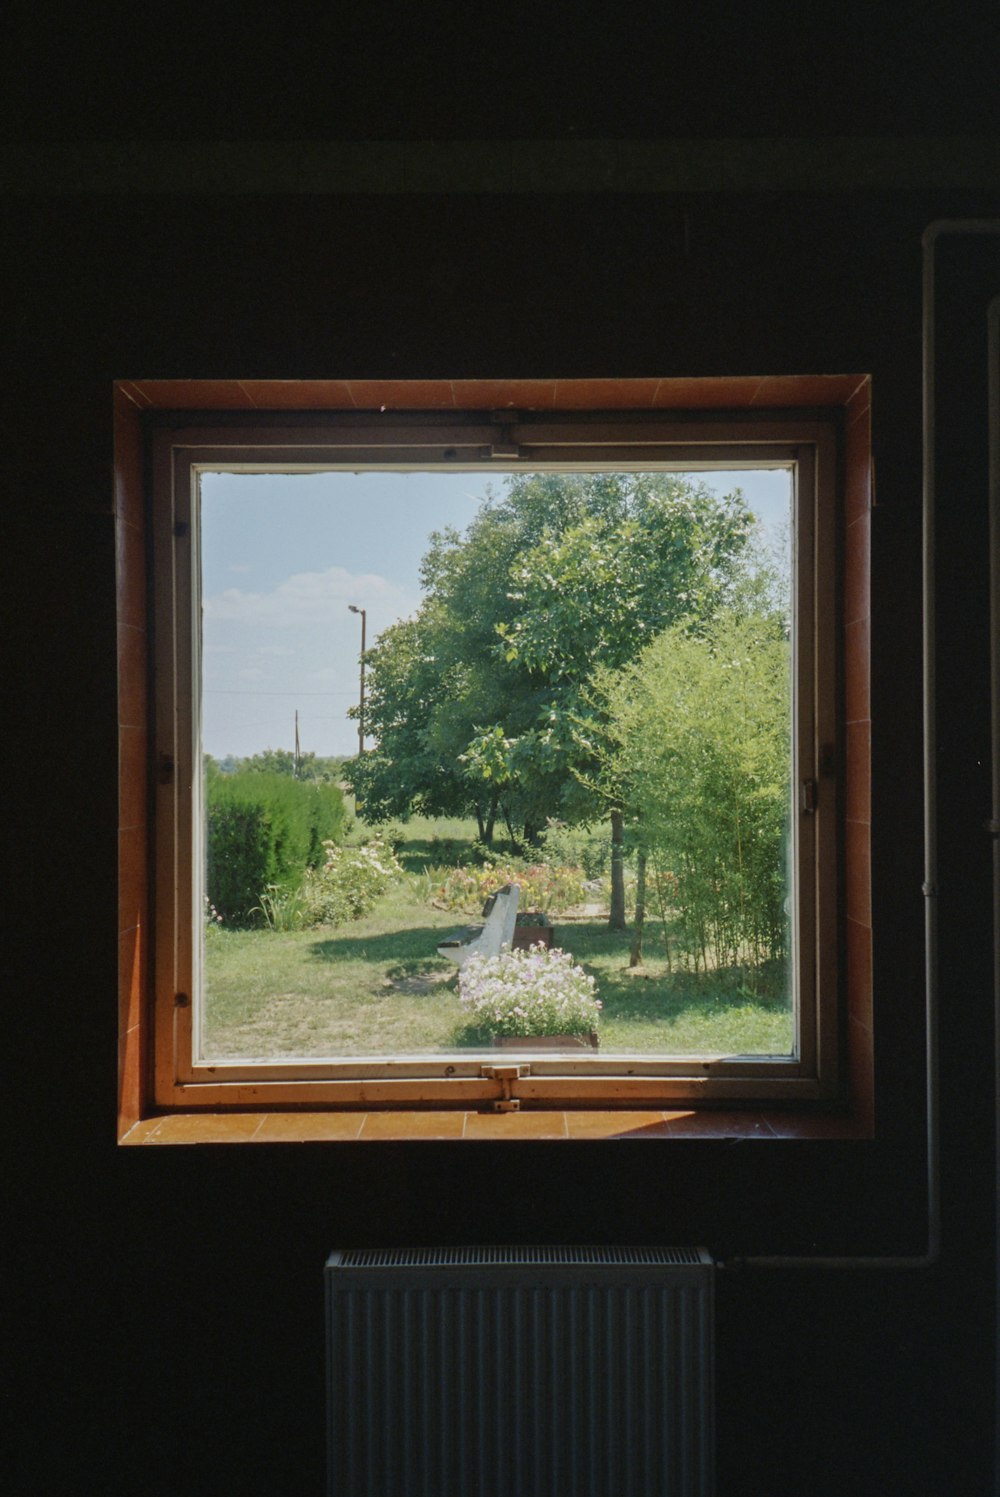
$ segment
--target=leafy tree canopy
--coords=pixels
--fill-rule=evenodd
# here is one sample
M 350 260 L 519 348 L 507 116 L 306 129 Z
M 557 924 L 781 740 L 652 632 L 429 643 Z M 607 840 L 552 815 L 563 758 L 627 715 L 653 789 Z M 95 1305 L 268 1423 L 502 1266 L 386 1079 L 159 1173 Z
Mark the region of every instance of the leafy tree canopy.
M 376 746 L 345 769 L 371 821 L 419 810 L 431 814 L 476 814 L 488 840 L 497 815 L 523 828 L 528 839 L 551 817 L 579 821 L 603 812 L 576 772 L 583 749 L 576 722 L 591 678 L 598 668 L 620 670 L 663 630 L 680 622 L 693 629 L 711 616 L 740 585 L 754 522 L 739 490 L 720 499 L 703 482 L 667 473 L 513 474 L 500 493 L 489 491 L 465 534 L 452 530 L 433 534 L 420 571 L 426 596 L 416 616 L 387 630 L 367 654 L 366 724 Z

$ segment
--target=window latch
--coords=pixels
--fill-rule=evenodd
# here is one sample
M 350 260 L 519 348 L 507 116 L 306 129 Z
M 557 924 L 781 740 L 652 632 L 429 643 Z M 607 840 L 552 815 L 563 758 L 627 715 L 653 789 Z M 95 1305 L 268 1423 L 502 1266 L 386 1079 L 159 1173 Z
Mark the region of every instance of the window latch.
M 513 1096 L 513 1088 L 518 1080 L 530 1074 L 530 1066 L 525 1064 L 512 1064 L 496 1065 L 488 1064 L 481 1067 L 482 1078 L 496 1080 L 502 1088 L 501 1096 L 492 1103 L 492 1110 L 496 1112 L 516 1111 L 520 1109 L 520 1100 Z
M 814 779 L 806 779 L 801 782 L 801 808 L 804 813 L 811 814 L 815 813 L 818 805 L 818 785 Z
M 497 458 L 520 457 L 520 448 L 513 436 L 513 430 L 518 420 L 518 413 L 510 411 L 493 412 L 491 419 L 493 424 L 498 430 L 491 447 L 491 457 Z

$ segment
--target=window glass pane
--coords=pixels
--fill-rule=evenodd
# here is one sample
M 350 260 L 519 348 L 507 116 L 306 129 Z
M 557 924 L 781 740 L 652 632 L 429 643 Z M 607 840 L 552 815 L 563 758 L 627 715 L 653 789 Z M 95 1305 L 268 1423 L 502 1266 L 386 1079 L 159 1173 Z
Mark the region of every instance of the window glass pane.
M 503 1039 L 605 1056 L 790 1055 L 795 1039 L 792 808 L 793 578 L 791 470 L 782 467 L 723 472 L 201 473 L 201 975 L 195 1017 L 203 1060 L 476 1055 Z

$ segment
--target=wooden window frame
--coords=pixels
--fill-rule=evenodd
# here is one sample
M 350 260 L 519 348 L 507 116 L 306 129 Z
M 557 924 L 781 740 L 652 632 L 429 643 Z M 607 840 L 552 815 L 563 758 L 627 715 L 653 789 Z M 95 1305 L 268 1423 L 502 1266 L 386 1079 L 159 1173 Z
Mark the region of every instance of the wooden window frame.
M 794 1062 L 741 1061 L 722 1066 L 679 1060 L 624 1064 L 600 1055 L 571 1067 L 535 1056 L 514 1080 L 479 1074 L 482 1056 L 458 1074 L 430 1076 L 399 1067 L 378 1075 L 364 1065 L 303 1067 L 282 1064 L 202 1065 L 191 1060 L 191 920 L 163 914 L 164 890 L 184 889 L 183 867 L 191 867 L 190 818 L 176 787 L 192 782 L 182 743 L 193 741 L 176 708 L 190 692 L 190 659 L 178 646 L 177 619 L 191 615 L 184 516 L 175 509 L 192 465 L 259 464 L 262 446 L 284 445 L 276 464 L 327 466 L 331 449 L 346 467 L 385 462 L 385 413 L 377 408 L 321 413 L 297 403 L 293 414 L 234 412 L 204 389 L 193 407 L 180 400 L 168 411 L 149 386 L 124 381 L 115 392 L 121 416 L 117 467 L 133 497 L 124 523 L 134 520 L 139 427 L 134 417 L 145 395 L 154 497 L 135 528 L 150 527 L 153 587 L 140 589 L 153 610 L 142 620 L 161 684 L 169 664 L 171 707 L 159 706 L 147 727 L 146 762 L 151 766 L 148 822 L 132 841 L 151 853 L 150 894 L 161 893 L 154 948 L 143 938 L 122 971 L 133 1000 L 118 1073 L 123 1135 L 144 1115 L 198 1111 L 482 1109 L 509 1097 L 529 1109 L 785 1108 L 804 1114 L 832 1108 L 871 1120 L 871 1044 L 857 1044 L 856 1021 L 870 1014 L 870 906 L 867 951 L 857 957 L 846 893 L 860 840 L 850 830 L 851 769 L 849 700 L 859 687 L 843 680 L 843 663 L 852 668 L 849 621 L 859 581 L 841 577 L 851 486 L 867 436 L 851 458 L 849 430 L 867 410 L 867 380 L 845 375 L 838 384 L 843 404 L 793 402 L 742 409 L 736 401 L 721 410 L 682 401 L 650 411 L 616 388 L 620 404 L 500 407 L 486 401 L 435 413 L 397 389 L 392 422 L 405 435 L 392 460 L 404 467 L 467 465 L 504 469 L 503 447 L 526 450 L 525 469 L 565 462 L 567 431 L 579 445 L 582 432 L 609 467 L 635 464 L 654 430 L 670 432 L 671 462 L 705 465 L 710 452 L 745 464 L 748 446 L 779 460 L 813 461 L 823 498 L 815 507 L 820 527 L 812 546 L 821 559 L 808 637 L 825 715 L 811 741 L 817 804 L 819 970 L 814 1052 Z M 722 382 L 694 381 L 718 406 Z M 154 924 L 147 909 L 144 934 Z

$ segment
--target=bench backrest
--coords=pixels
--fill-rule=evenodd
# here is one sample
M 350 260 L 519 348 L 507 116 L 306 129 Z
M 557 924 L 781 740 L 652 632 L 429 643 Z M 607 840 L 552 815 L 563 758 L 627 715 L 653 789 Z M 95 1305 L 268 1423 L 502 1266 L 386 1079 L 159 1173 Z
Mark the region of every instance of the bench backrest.
M 521 886 L 514 884 L 506 884 L 487 900 L 488 910 L 484 906 L 484 913 L 487 917 L 482 934 L 474 944 L 478 953 L 489 956 L 498 956 L 502 945 L 512 945 Z

